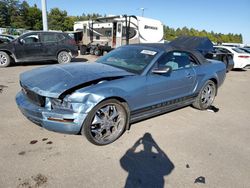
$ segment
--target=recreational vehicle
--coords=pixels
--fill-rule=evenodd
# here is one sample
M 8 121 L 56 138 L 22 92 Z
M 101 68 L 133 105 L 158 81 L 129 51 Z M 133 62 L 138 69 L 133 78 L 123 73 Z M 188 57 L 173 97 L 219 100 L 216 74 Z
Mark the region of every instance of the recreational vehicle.
M 74 31 L 79 33 L 78 38 L 80 50 L 83 55 L 88 52 L 92 54 L 98 55 L 102 55 L 104 51 L 108 52 L 117 47 L 128 44 L 143 43 L 163 43 L 163 24 L 158 20 L 143 17 L 135 16 L 129 16 L 125 15 L 121 16 L 113 16 L 97 18 L 96 20 L 80 21 L 74 23 Z M 79 39 L 80 35 L 80 41 Z

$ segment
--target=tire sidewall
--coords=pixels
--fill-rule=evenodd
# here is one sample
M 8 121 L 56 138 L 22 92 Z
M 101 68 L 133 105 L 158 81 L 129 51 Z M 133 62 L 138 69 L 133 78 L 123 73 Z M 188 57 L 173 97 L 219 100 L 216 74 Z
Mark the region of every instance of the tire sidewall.
M 122 103 L 115 99 L 108 99 L 106 100 L 105 100 L 96 105 L 88 114 L 82 126 L 81 133 L 83 136 L 84 134 L 87 139 L 87 140 L 96 145 L 106 145 L 111 143 L 118 139 L 123 133 L 125 130 L 127 124 L 129 120 L 129 118 L 128 114 L 129 114 L 127 109 Z M 103 143 L 97 142 L 93 137 L 90 130 L 90 126 L 97 110 L 105 106 L 109 105 L 110 104 L 118 105 L 122 107 L 124 111 L 126 116 L 125 119 L 124 127 L 123 128 L 117 136 L 117 137 L 107 142 Z

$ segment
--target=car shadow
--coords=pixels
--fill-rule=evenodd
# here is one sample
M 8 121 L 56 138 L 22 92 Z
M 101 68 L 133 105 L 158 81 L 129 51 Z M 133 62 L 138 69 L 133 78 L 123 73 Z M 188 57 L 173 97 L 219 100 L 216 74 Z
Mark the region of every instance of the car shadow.
M 89 60 L 85 58 L 74 58 L 70 61 L 73 62 L 87 62 Z
M 248 70 L 244 69 L 236 68 L 234 69 L 233 69 L 230 71 L 237 72 L 246 72 Z
M 145 133 L 143 137 L 136 141 L 134 145 L 129 149 L 127 151 L 124 155 L 120 160 L 120 164 L 123 169 L 128 172 L 128 176 L 124 188 L 144 187 L 155 187 L 160 188 L 164 187 L 164 177 L 170 174 L 174 168 L 174 165 L 168 157 L 160 148 L 152 137 L 151 133 Z
M 21 66 L 19 65 L 24 66 L 33 66 L 34 64 L 34 66 L 49 65 L 57 64 L 57 62 L 55 61 L 40 61 L 42 62 L 38 61 L 40 62 L 24 62 L 16 64 L 12 64 L 11 66 Z
M 58 64 L 58 62 L 56 61 L 37 61 L 33 62 L 25 62 L 15 63 L 11 64 L 11 67 L 20 66 L 36 66 L 47 65 L 51 65 Z M 86 62 L 89 60 L 85 58 L 73 58 L 71 61 L 71 63 L 80 62 Z

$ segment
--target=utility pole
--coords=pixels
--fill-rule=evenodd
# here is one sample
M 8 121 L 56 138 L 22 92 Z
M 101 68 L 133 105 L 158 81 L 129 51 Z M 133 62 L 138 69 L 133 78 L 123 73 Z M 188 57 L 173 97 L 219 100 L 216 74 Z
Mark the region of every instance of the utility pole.
M 42 8 L 42 15 L 43 25 L 43 29 L 44 31 L 48 31 L 47 15 L 47 9 L 46 0 L 41 0 Z
M 144 12 L 145 8 L 140 8 L 142 11 L 142 18 L 144 16 Z

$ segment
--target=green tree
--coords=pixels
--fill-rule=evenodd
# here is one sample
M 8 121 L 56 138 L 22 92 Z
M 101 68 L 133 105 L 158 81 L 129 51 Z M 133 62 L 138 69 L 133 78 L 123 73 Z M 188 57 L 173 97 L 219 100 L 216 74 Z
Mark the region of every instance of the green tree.
M 36 3 L 33 7 L 29 7 L 28 12 L 27 10 L 26 25 L 26 29 L 33 30 L 42 30 L 43 27 L 42 22 L 42 13 L 40 9 L 38 8 L 37 7 Z

